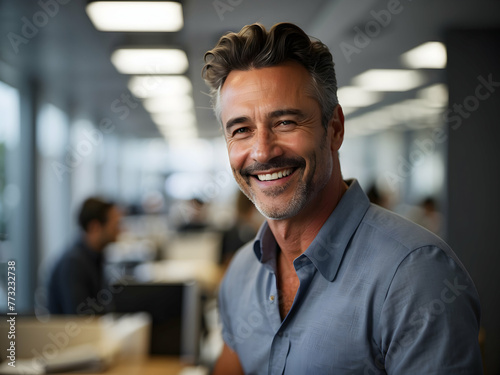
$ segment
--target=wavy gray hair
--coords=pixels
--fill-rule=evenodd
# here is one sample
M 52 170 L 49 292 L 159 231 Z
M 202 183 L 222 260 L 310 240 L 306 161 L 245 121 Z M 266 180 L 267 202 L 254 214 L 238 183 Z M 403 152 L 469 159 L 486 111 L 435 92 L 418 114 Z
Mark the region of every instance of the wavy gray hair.
M 305 67 L 312 77 L 312 96 L 320 103 L 322 123 L 325 129 L 338 102 L 337 93 L 337 83 L 332 56 L 327 46 L 317 40 L 311 40 L 303 30 L 291 23 L 277 23 L 268 32 L 262 24 L 255 23 L 242 28 L 239 33 L 230 32 L 221 37 L 215 48 L 207 52 L 204 57 L 205 64 L 202 70 L 202 76 L 211 90 L 212 102 L 216 116 L 221 122 L 220 93 L 221 89 L 227 77 L 232 70 L 247 70 L 275 66 L 290 61 L 296 61 Z

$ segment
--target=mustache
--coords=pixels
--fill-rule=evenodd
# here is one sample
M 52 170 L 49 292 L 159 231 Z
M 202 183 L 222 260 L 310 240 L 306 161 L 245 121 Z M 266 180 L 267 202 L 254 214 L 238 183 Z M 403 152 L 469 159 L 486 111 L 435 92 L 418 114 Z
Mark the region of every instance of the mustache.
M 253 164 L 240 170 L 240 174 L 244 176 L 252 175 L 256 173 L 273 169 L 290 168 L 296 168 L 305 167 L 306 163 L 304 158 L 300 157 L 291 158 L 289 157 L 277 157 L 265 163 L 256 162 Z

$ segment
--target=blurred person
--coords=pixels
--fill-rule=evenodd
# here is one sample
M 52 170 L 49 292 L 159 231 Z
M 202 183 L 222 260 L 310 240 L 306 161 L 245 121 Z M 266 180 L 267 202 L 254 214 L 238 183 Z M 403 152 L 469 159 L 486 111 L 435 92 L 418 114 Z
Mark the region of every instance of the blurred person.
M 202 200 L 198 198 L 193 198 L 186 202 L 184 210 L 186 214 L 184 218 L 184 222 L 178 227 L 178 232 L 202 231 L 208 228 L 208 223 L 206 218 L 207 214 L 207 204 Z
M 223 328 L 224 347 L 214 369 L 215 375 L 228 374 L 481 374 L 482 368 L 478 340 L 480 309 L 478 296 L 471 278 L 449 246 L 436 236 L 409 221 L 370 202 L 357 181 L 342 179 L 338 153 L 344 138 L 344 116 L 336 95 L 337 85 L 332 57 L 327 47 L 319 41 L 310 39 L 298 26 L 282 22 L 267 30 L 260 24 L 247 25 L 238 33 L 227 33 L 206 55 L 202 74 L 213 95 L 215 113 L 222 125 L 233 175 L 242 190 L 266 218 L 254 241 L 245 246 L 234 256 L 220 288 L 219 307 Z
M 438 209 L 436 200 L 432 197 L 427 197 L 420 202 L 420 204 L 410 214 L 410 219 L 416 223 L 436 234 L 441 236 L 442 222 L 442 218 L 440 213 Z
M 105 307 L 95 304 L 99 293 L 105 286 L 103 280 L 103 251 L 106 246 L 116 240 L 120 230 L 121 212 L 117 206 L 110 202 L 105 201 L 99 198 L 91 197 L 84 201 L 78 215 L 78 223 L 82 233 L 71 247 L 64 252 L 56 264 L 49 279 L 48 292 L 48 308 L 51 314 L 85 314 L 102 312 Z
M 256 235 L 263 218 L 258 212 L 252 202 L 247 196 L 240 191 L 238 191 L 236 202 L 236 219 L 234 225 L 227 230 L 223 232 L 221 251 L 221 262 L 226 268 L 235 252 L 245 244 L 254 239 Z
M 379 188 L 375 185 L 377 184 L 372 184 L 368 189 L 367 193 L 366 194 L 371 203 L 375 204 L 387 209 L 390 209 L 389 200 L 387 196 L 379 190 Z
M 156 190 L 152 190 L 144 194 L 142 198 L 141 203 L 142 210 L 144 214 L 162 214 L 165 212 L 166 204 L 164 196 L 161 192 Z

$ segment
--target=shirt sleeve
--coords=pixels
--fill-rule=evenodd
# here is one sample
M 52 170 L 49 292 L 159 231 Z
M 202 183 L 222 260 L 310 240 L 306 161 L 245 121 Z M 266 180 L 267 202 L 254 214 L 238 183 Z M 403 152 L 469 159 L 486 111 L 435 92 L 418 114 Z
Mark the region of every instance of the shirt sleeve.
M 457 261 L 443 250 L 434 246 L 426 246 L 413 251 L 400 263 L 387 292 L 380 318 L 380 347 L 386 374 L 400 374 L 411 375 L 483 374 L 478 339 L 480 311 L 479 300 L 474 284 L 467 273 Z

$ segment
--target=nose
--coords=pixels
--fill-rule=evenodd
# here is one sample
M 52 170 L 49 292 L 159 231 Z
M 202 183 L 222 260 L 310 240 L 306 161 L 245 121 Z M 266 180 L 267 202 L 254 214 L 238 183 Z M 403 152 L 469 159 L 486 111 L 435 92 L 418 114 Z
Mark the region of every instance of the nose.
M 252 146 L 251 154 L 251 158 L 256 161 L 261 163 L 265 163 L 274 158 L 283 154 L 283 151 L 278 142 L 277 137 L 273 132 L 266 128 L 262 129 L 259 129 L 254 137 L 254 142 Z

